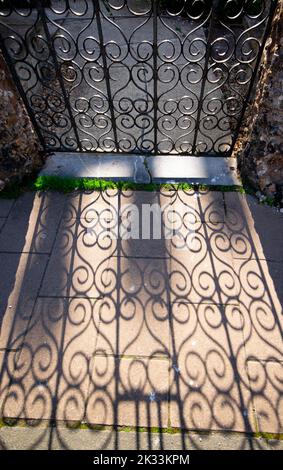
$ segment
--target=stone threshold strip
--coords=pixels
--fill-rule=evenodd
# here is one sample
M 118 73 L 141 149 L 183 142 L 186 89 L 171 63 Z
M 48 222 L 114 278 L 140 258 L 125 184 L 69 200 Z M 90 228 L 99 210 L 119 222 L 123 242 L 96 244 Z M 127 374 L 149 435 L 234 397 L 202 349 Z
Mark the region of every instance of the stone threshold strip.
M 176 183 L 181 182 L 185 183 L 228 186 L 241 185 L 241 181 L 237 172 L 237 163 L 234 157 L 227 158 L 212 156 L 177 156 L 173 155 L 153 156 L 147 156 L 135 154 L 129 155 L 109 154 L 105 155 L 101 154 L 69 153 L 58 152 L 50 155 L 47 159 L 44 168 L 40 171 L 40 176 L 59 176 L 65 178 L 94 178 L 117 181 L 126 181 L 138 184 L 163 183 Z

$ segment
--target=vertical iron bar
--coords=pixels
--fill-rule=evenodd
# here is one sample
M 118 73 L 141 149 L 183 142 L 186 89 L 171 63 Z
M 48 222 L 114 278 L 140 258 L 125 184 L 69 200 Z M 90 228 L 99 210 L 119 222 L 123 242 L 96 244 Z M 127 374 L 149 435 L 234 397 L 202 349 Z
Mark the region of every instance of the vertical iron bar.
M 270 8 L 268 21 L 265 30 L 261 45 L 258 54 L 255 66 L 250 82 L 246 96 L 245 100 L 244 100 L 241 113 L 234 133 L 230 150 L 227 154 L 229 157 L 233 152 L 238 136 L 242 123 L 244 116 L 249 100 L 258 70 L 261 60 L 264 47 L 269 33 L 271 29 L 271 25 L 274 15 L 277 4 L 277 0 L 271 0 L 271 4 Z
M 117 152 L 119 152 L 119 145 L 118 141 L 117 132 L 116 122 L 113 103 L 110 84 L 109 67 L 108 69 L 106 53 L 104 43 L 103 34 L 100 15 L 100 9 L 99 0 L 94 0 L 96 20 L 97 24 L 101 55 L 102 58 L 104 74 L 106 85 L 108 99 L 111 118 L 112 127 L 113 131 L 115 144 L 116 146 Z
M 158 152 L 157 136 L 158 126 L 157 120 L 158 118 L 158 104 L 157 83 L 158 79 L 157 64 L 157 42 L 158 38 L 157 31 L 157 24 L 158 0 L 152 0 L 153 26 L 153 76 L 154 82 L 153 105 L 154 115 L 153 119 L 154 133 L 154 153 L 157 154 Z
M 56 76 L 58 79 L 61 89 L 66 108 L 69 114 L 70 120 L 71 125 L 74 131 L 75 136 L 79 150 L 82 151 L 82 148 L 79 137 L 76 124 L 72 112 L 71 107 L 65 87 L 61 72 L 59 63 L 58 63 L 56 51 L 48 28 L 46 16 L 45 12 L 45 8 L 42 4 L 42 0 L 37 0 L 38 7 L 40 16 L 42 20 L 43 26 L 47 41 L 48 46 L 51 53 L 52 58 L 54 62 L 56 72 Z
M 29 117 L 36 132 L 40 142 L 44 150 L 48 150 L 46 148 L 45 141 L 40 128 L 35 117 L 34 112 L 30 105 L 25 92 L 22 85 L 17 73 L 13 62 L 10 57 L 8 52 L 4 40 L 0 34 L 0 48 L 3 54 L 4 59 L 7 66 L 10 72 L 17 89 L 24 103 L 26 109 L 28 113 Z
M 198 134 L 199 130 L 200 120 L 203 102 L 205 88 L 207 76 L 209 60 L 210 56 L 211 46 L 211 40 L 210 42 L 212 28 L 212 24 L 214 13 L 213 7 L 213 3 L 212 1 L 209 21 L 209 25 L 207 37 L 206 51 L 205 58 L 205 62 L 204 66 L 203 71 L 202 81 L 200 94 L 197 114 L 195 128 L 194 138 L 192 148 L 192 154 L 194 155 L 196 151 L 197 139 Z

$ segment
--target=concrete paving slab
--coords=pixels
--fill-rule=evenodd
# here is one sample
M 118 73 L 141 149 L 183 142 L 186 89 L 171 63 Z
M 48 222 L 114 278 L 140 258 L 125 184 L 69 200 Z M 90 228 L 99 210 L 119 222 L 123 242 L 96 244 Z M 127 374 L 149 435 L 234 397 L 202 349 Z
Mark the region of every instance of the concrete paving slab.
M 230 240 L 235 272 L 241 287 L 238 298 L 243 318 L 243 331 L 248 359 L 271 360 L 282 360 L 283 345 L 282 334 L 282 316 L 283 294 L 281 281 L 283 264 L 280 260 L 281 240 L 277 239 L 277 233 L 282 224 L 281 214 L 276 213 L 273 208 L 261 207 L 253 197 L 230 193 L 225 193 L 226 209 L 226 225 Z M 266 224 L 270 227 L 271 238 L 268 240 L 269 231 Z
M 100 301 L 92 301 L 88 299 L 72 299 L 67 305 L 67 311 L 68 317 L 65 321 L 64 332 L 64 338 L 61 338 L 62 352 L 59 362 L 61 369 L 61 372 L 59 368 L 59 377 L 56 415 L 56 419 L 65 423 L 82 422 L 84 418 L 86 403 L 90 382 L 92 359 L 96 347 L 99 319 L 99 309 Z
M 38 427 L 33 428 L 32 426 L 22 427 L 12 427 L 6 426 L 0 428 L 0 450 L 46 450 L 49 448 L 49 444 L 50 428 Z
M 12 208 L 15 201 L 14 199 L 4 199 L 0 198 L 0 217 L 6 217 L 8 216 L 11 209 Z
M 170 390 L 170 422 L 173 427 L 202 430 L 231 430 L 246 432 L 255 431 L 253 411 L 251 401 L 248 378 L 245 367 L 245 355 L 243 338 L 241 328 L 242 321 L 239 309 L 235 306 L 197 305 L 179 303 L 172 306 L 173 319 L 171 326 L 172 351 L 171 355 L 173 363 L 171 371 Z
M 262 432 L 278 434 L 283 432 L 283 363 L 268 361 L 248 361 L 248 374 L 252 393 L 253 405 L 255 410 L 258 428 L 259 432 Z
M 264 439 L 260 439 L 241 433 L 218 432 L 214 432 L 204 433 L 200 434 L 191 432 L 185 438 L 185 445 L 187 449 L 200 450 L 269 450 L 268 444 Z M 182 449 L 181 444 L 179 449 Z
M 1 276 L 0 290 L 1 288 L 0 305 L 0 309 L 1 313 L 0 318 L 1 329 L 0 340 L 0 349 L 8 349 L 17 350 L 23 341 L 26 330 L 32 314 L 34 304 L 36 299 L 47 262 L 47 255 L 2 253 L 0 256 L 0 271 L 6 275 Z
M 102 355 L 104 356 L 95 356 L 93 364 L 92 378 L 87 405 L 86 420 L 88 424 L 107 424 L 111 425 L 164 427 L 168 426 L 168 361 L 163 359 L 145 358 L 116 358 L 113 356 Z
M 229 235 L 233 257 L 236 259 L 249 259 L 256 258 L 263 259 L 264 256 L 260 239 L 254 227 L 254 221 L 248 206 L 246 195 L 242 195 L 238 193 L 231 192 L 227 192 L 224 196 L 226 212 L 225 213 L 225 222 Z
M 119 424 L 135 426 L 175 426 L 185 429 L 241 431 L 240 448 L 249 448 L 251 444 L 245 433 L 249 431 L 282 432 L 281 422 L 282 311 L 282 262 L 265 258 L 260 251 L 262 238 L 251 215 L 259 208 L 250 208 L 250 198 L 216 192 L 170 191 L 166 188 L 158 192 L 115 191 L 86 193 L 78 192 L 63 197 L 63 215 L 47 268 L 47 254 L 1 253 L 0 260 L 7 275 L 2 279 L 2 311 L 6 313 L 2 322 L 0 355 L 1 377 L 1 408 L 6 416 L 27 420 L 36 419 L 44 426 L 46 417 L 69 424 L 86 421 L 95 424 Z M 127 206 L 130 202 L 140 210 L 146 204 L 167 204 L 173 214 L 173 228 L 181 235 L 183 250 L 174 240 L 124 240 L 107 237 L 115 224 L 126 229 L 129 217 Z M 185 445 L 195 448 L 210 447 L 210 440 L 197 435 Z M 55 430 L 48 442 L 49 447 L 69 445 Z M 165 441 L 150 438 L 147 446 L 165 446 Z M 270 225 L 274 216 L 280 227 L 279 215 L 265 209 Z M 120 438 L 112 434 L 104 445 L 117 445 Z M 118 221 L 110 218 L 122 208 Z M 270 243 L 278 244 L 274 230 Z M 264 216 L 260 209 L 256 216 L 260 222 Z M 163 231 L 169 220 L 162 217 Z M 262 440 L 258 440 L 254 445 L 260 449 Z M 143 441 L 137 438 L 136 445 L 141 446 Z M 40 295 L 33 309 L 41 285 Z
M 114 241 L 110 238 L 108 227 L 104 227 L 103 220 L 95 221 L 91 220 L 85 224 L 85 219 L 62 219 L 44 278 L 40 292 L 40 296 L 73 297 L 97 298 L 103 295 L 105 290 L 107 281 L 106 277 L 109 258 Z
M 225 222 L 230 232 L 231 246 L 233 253 L 233 257 L 238 258 L 247 259 L 252 258 L 265 259 L 269 261 L 283 261 L 283 245 L 282 241 L 283 219 L 283 215 L 274 208 L 266 206 L 260 205 L 258 201 L 254 196 L 244 195 L 232 192 L 226 192 L 224 195 L 226 211 Z
M 19 352 L 8 350 L 0 350 L 0 416 L 2 420 L 2 412 L 3 398 L 7 393 L 8 389 L 9 389 L 13 374 L 16 367 L 17 359 L 18 361 Z
M 4 418 L 31 419 L 40 421 L 50 419 L 63 420 L 66 424 L 70 421 L 83 421 L 91 371 L 90 366 L 91 358 L 94 352 L 96 340 L 98 316 L 95 303 L 85 299 L 46 299 L 42 298 L 37 301 L 34 313 L 30 322 L 21 350 L 18 354 L 14 364 L 15 366 L 9 385 L 3 392 L 1 397 L 2 407 L 1 411 Z
M 111 190 L 104 192 L 95 191 L 84 195 L 80 192 L 71 194 L 67 199 L 63 217 L 65 219 L 79 218 L 84 219 L 83 224 L 89 228 L 96 228 L 100 219 L 104 228 L 108 228 L 116 237 L 121 239 L 120 244 L 117 248 L 118 255 L 125 256 L 158 257 L 168 257 L 168 241 L 172 236 L 172 230 L 185 235 L 188 229 L 192 231 L 197 230 L 196 221 L 204 221 L 212 225 L 225 221 L 223 194 L 219 192 L 199 191 L 190 190 L 186 191 L 173 189 L 169 190 L 163 189 L 159 191 L 137 191 L 125 190 L 121 191 Z
M 63 218 L 67 220 L 77 219 L 81 219 L 81 225 L 88 230 L 98 231 L 98 227 L 102 228 L 112 236 L 111 251 L 112 256 L 157 257 L 164 258 L 170 256 L 166 248 L 165 235 L 162 229 L 162 212 L 160 209 L 163 203 L 162 196 L 159 192 L 131 191 L 124 191 L 110 190 L 108 191 L 95 191 L 88 194 L 74 193 L 69 196 L 66 203 Z M 152 213 L 153 220 L 150 219 Z
M 222 224 L 211 225 L 199 222 L 195 224 L 195 230 L 186 231 L 182 226 L 176 237 L 173 238 L 170 248 L 170 298 L 172 302 L 184 301 L 194 303 L 237 304 L 240 290 L 239 281 L 233 270 L 233 260 L 230 250 L 229 241 Z
M 104 191 L 75 191 L 65 197 L 65 203 L 63 217 L 65 219 L 85 219 L 85 223 L 92 220 L 103 219 L 112 221 L 116 221 L 118 218 L 119 190 L 115 190 L 109 189 Z
M 163 239 L 159 240 L 149 239 L 150 240 L 134 239 L 128 239 L 130 240 L 121 239 L 117 244 L 116 250 L 113 252 L 113 256 L 118 257 L 153 258 L 151 259 L 169 259 L 170 257 L 169 244 L 168 240 Z M 124 227 L 119 226 L 123 234 L 123 230 L 124 232 Z
M 45 253 L 50 253 L 52 248 L 56 233 L 63 211 L 65 199 L 63 194 L 48 192 L 39 193 L 33 192 L 26 192 L 18 198 L 10 211 L 7 221 L 0 235 L 0 251 L 5 252 L 22 252 Z
M 6 218 L 0 218 L 0 233 L 2 228 L 3 228 L 6 221 Z
M 216 226 L 220 224 L 224 225 L 225 217 L 225 209 L 223 195 L 221 192 L 204 190 L 199 191 L 193 190 L 184 190 L 178 189 L 175 194 L 172 195 L 170 203 L 174 212 L 174 215 L 169 212 L 170 221 L 174 220 L 173 228 L 176 228 L 179 232 L 191 230 L 195 231 L 199 225 L 199 221 L 207 223 L 211 227 Z
M 243 320 L 243 333 L 245 341 L 246 354 L 248 359 L 267 360 L 277 360 L 281 361 L 283 357 L 283 338 L 282 333 L 283 329 L 282 300 L 278 294 L 274 286 L 273 277 L 270 273 L 266 261 L 252 259 L 250 260 L 234 260 L 235 273 L 239 283 L 240 289 L 238 293 L 238 300 Z M 283 270 L 281 265 L 280 276 L 280 280 L 282 275 Z
M 170 348 L 171 356 L 175 358 L 177 367 L 178 357 L 182 352 L 182 348 L 189 348 L 193 354 L 194 350 L 196 355 L 211 351 L 213 350 L 213 341 L 215 345 L 215 351 L 219 351 L 219 354 L 232 359 L 237 362 L 244 351 L 242 351 L 243 341 L 242 329 L 243 321 L 239 305 L 196 304 L 182 301 L 171 304 L 171 313 L 170 324 L 171 328 L 170 343 Z
M 255 198 L 251 196 L 247 196 L 246 200 L 250 211 L 254 226 L 254 229 L 257 233 L 260 240 L 263 252 L 264 258 L 271 261 L 279 261 L 283 262 L 283 245 L 282 241 L 283 221 L 283 214 L 281 213 L 275 208 L 259 204 Z
M 117 250 L 114 254 L 118 256 L 156 258 L 168 258 L 170 255 L 168 249 L 168 241 L 164 223 L 166 219 L 166 213 L 170 210 L 171 194 L 165 195 L 158 191 L 121 191 L 119 195 L 119 211 L 120 215 L 119 226 L 119 233 L 120 239 L 117 245 Z
M 273 288 L 269 287 L 271 291 L 276 293 L 274 302 L 278 307 L 278 300 L 281 305 L 281 310 L 282 312 L 283 300 L 283 285 L 282 280 L 283 266 L 283 262 L 272 262 L 266 261 L 266 265 L 263 260 L 263 265 L 265 265 L 265 269 L 268 269 L 270 278 L 272 279 L 273 284 Z
M 132 355 L 145 357 L 162 356 L 169 356 L 169 301 L 167 264 L 166 260 L 150 258 L 112 258 L 108 268 L 111 272 L 112 287 L 110 292 L 108 291 L 100 306 L 100 319 L 99 332 L 96 349 L 97 353 L 120 355 Z M 115 276 L 115 272 L 120 274 Z

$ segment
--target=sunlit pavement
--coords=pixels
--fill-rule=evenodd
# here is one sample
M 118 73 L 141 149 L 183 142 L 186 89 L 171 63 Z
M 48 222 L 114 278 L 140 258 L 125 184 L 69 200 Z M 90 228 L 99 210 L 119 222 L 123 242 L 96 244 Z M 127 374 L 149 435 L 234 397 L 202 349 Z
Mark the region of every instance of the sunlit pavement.
M 75 431 L 69 429 L 84 423 L 90 427 L 85 433 L 97 436 L 97 425 L 110 426 L 99 435 L 100 448 L 119 447 L 118 440 L 125 439 L 119 430 L 123 426 L 131 427 L 136 448 L 169 448 L 179 438 L 178 448 L 204 448 L 206 440 L 193 431 L 212 433 L 238 432 L 234 448 L 263 448 L 267 445 L 264 439 L 283 432 L 283 344 L 282 340 L 283 270 L 283 215 L 272 208 L 260 206 L 253 197 L 232 193 L 183 191 L 139 192 L 110 190 L 104 192 L 60 194 L 54 192 L 26 193 L 16 201 L 0 200 L 0 309 L 1 417 L 6 424 L 20 424 L 31 431 L 24 441 L 24 448 L 54 446 L 71 447 Z M 129 239 L 129 204 L 134 204 L 140 215 L 138 233 L 144 230 L 143 205 L 148 204 L 165 207 L 159 238 Z M 181 431 L 177 435 L 161 433 L 160 429 Z M 133 433 L 137 427 L 143 428 L 143 433 Z M 50 432 L 49 423 L 58 423 Z M 8 437 L 3 446 L 12 445 Z M 248 439 L 250 434 L 263 439 Z M 167 231 L 173 228 L 172 237 Z

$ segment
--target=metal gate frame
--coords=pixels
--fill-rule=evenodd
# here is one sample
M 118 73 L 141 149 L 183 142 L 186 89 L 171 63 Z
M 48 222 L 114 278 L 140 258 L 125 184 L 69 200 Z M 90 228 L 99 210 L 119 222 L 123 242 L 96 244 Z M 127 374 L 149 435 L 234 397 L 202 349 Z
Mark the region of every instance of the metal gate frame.
M 84 21 L 84 15 L 75 11 L 71 2 L 65 0 L 65 8 L 56 11 L 56 0 L 32 0 L 30 8 L 21 10 L 13 5 L 13 1 L 6 0 L 0 11 L 0 47 L 42 145 L 46 151 L 113 152 L 124 154 L 138 153 L 155 155 L 162 154 L 221 156 L 228 157 L 233 151 L 256 78 L 264 46 L 269 34 L 277 0 L 258 0 L 261 9 L 253 14 L 245 11 L 249 0 L 238 1 L 239 11 L 226 12 L 228 0 L 210 0 L 202 2 L 203 10 L 193 10 L 194 0 L 178 0 L 179 9 L 172 11 L 169 0 L 143 0 L 150 5 L 144 14 L 130 8 L 131 0 L 121 0 L 117 8 L 114 0 L 81 0 L 81 4 L 86 5 L 85 16 L 89 15 L 90 24 L 98 36 L 87 35 L 84 41 L 96 41 L 99 47 L 99 54 L 95 60 L 84 58 L 90 53 L 85 42 L 83 52 L 79 48 L 80 32 L 75 40 L 75 60 L 70 62 L 58 48 L 57 42 L 60 37 L 63 45 L 72 47 L 69 30 L 59 23 L 71 15 L 74 21 Z M 105 99 L 106 109 L 93 116 L 77 109 L 77 102 L 85 97 L 74 97 L 74 88 L 68 86 L 74 81 L 73 76 L 79 73 L 79 59 L 85 62 L 81 74 L 81 84 L 88 64 L 103 70 L 102 82 L 106 92 L 98 90 Z M 117 105 L 115 101 L 117 94 L 113 89 L 112 68 L 117 64 L 125 67 L 131 76 L 130 84 L 136 86 L 133 76 L 133 69 L 136 65 L 152 69 L 150 105 L 139 112 L 138 101 L 123 95 Z M 131 42 L 110 15 L 114 11 L 118 15 L 123 8 L 132 18 L 145 20 L 143 25 L 152 22 L 152 42 L 146 39 L 140 42 L 134 54 Z M 181 52 L 174 57 L 160 52 L 165 43 L 175 52 L 174 39 L 159 41 L 158 34 L 163 25 L 170 31 L 167 17 L 176 18 L 181 16 L 191 27 L 182 41 L 175 32 L 177 45 Z M 125 58 L 113 58 L 109 52 L 110 47 L 122 48 L 118 42 L 105 40 L 106 26 L 121 33 L 128 51 L 126 58 L 132 60 L 135 54 L 136 62 L 131 66 L 125 62 Z M 133 134 L 139 129 L 138 118 L 150 123 L 146 144 L 142 146 L 125 125 L 126 119 L 134 121 Z M 104 125 L 110 129 L 97 140 L 94 135 L 90 146 L 85 136 L 84 121 L 92 120 L 95 133 Z M 198 95 L 193 90 L 195 83 L 187 78 L 185 86 L 182 74 L 188 65 L 194 73 L 197 67 L 202 71 L 198 81 Z M 164 91 L 165 78 L 161 76 L 163 68 L 167 72 L 177 70 L 176 86 Z M 213 84 L 209 74 L 223 73 L 227 73 L 220 86 L 209 89 Z M 190 48 L 198 43 L 200 58 L 195 60 L 192 51 L 189 59 L 186 51 L 190 39 Z M 152 48 L 151 56 L 145 59 L 139 51 L 142 46 Z M 183 106 L 183 115 L 180 111 L 180 100 L 193 101 L 191 110 Z M 250 22 L 242 32 L 237 20 L 244 17 Z M 222 132 L 229 134 L 229 144 L 221 142 L 221 138 L 216 136 Z M 179 88 L 187 92 L 180 98 L 169 98 Z M 235 80 L 237 90 L 233 89 L 229 81 L 239 65 Z M 35 17 L 30 28 L 25 29 L 24 22 Z M 121 104 L 129 100 L 128 117 Z M 226 35 L 214 36 L 218 28 L 224 30 Z M 221 44 L 226 50 L 218 52 L 216 46 Z M 22 19 L 22 23 L 10 23 L 18 17 Z M 186 61 L 185 65 L 177 64 L 180 57 Z M 200 35 L 189 38 L 193 31 Z M 161 96 L 165 103 L 161 111 Z M 176 123 L 171 129 L 167 122 Z M 223 90 L 229 95 L 222 98 Z M 228 40 L 234 41 L 231 48 Z M 205 38 L 200 36 L 205 30 Z M 217 91 L 222 96 L 213 95 Z M 118 122 L 125 123 L 120 128 Z M 168 145 L 162 148 L 165 141 Z M 215 134 L 214 140 L 210 137 Z

